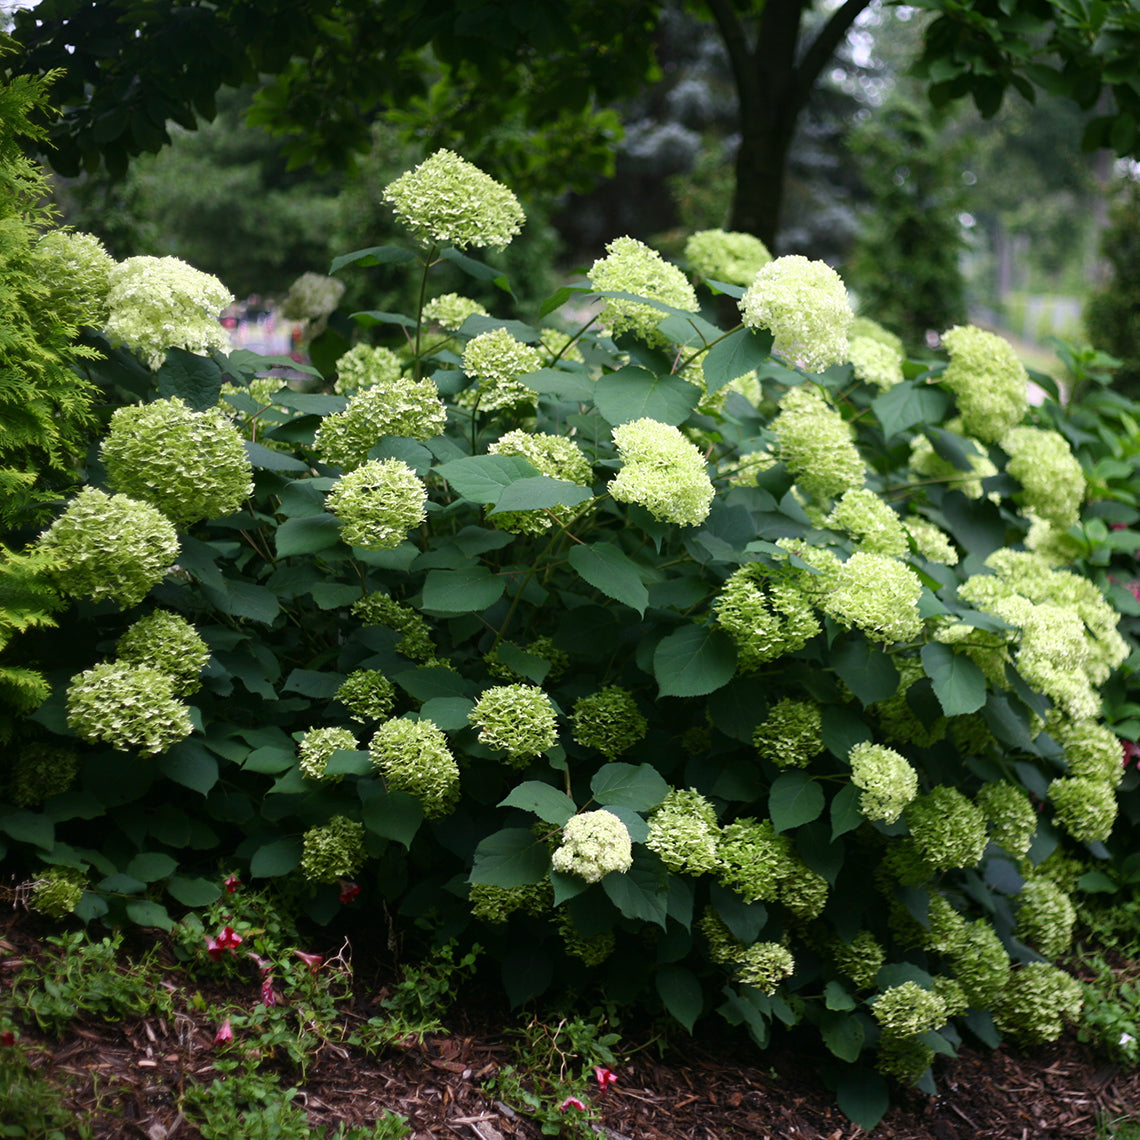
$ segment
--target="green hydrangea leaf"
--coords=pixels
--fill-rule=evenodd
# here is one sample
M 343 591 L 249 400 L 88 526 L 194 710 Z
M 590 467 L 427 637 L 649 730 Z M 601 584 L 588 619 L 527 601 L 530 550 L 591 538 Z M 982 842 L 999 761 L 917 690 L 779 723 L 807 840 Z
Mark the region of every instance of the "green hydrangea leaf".
M 562 791 L 540 781 L 525 781 L 518 785 L 499 803 L 499 807 L 513 807 L 533 813 L 546 822 L 561 826 L 576 813 L 577 807 L 573 800 Z
M 384 838 L 394 840 L 408 849 L 424 818 L 422 807 L 417 799 L 406 793 L 397 791 L 389 792 L 380 791 L 365 800 L 362 813 L 362 822 L 369 831 Z
M 658 805 L 669 793 L 670 787 L 661 775 L 649 763 L 636 766 L 625 763 L 609 763 L 599 768 L 591 779 L 590 786 L 594 799 L 605 807 L 615 806 L 628 808 L 634 811 L 647 811 Z
M 699 980 L 689 969 L 678 965 L 667 965 L 659 968 L 654 977 L 655 987 L 667 1011 L 691 1033 L 704 1008 L 704 994 Z
M 218 761 L 196 740 L 184 740 L 175 744 L 155 760 L 160 772 L 174 782 L 204 795 L 214 787 L 219 778 Z
M 156 852 L 142 852 L 131 860 L 126 869 L 128 874 L 147 883 L 151 883 L 167 878 L 177 869 L 178 863 L 174 858 L 164 853 Z
M 149 900 L 131 900 L 125 907 L 127 916 L 137 925 L 143 927 L 151 927 L 169 931 L 173 929 L 174 924 L 166 908 L 160 904 Z
M 302 852 L 302 840 L 296 836 L 288 836 L 266 843 L 255 851 L 250 862 L 250 875 L 255 878 L 275 878 L 290 874 L 299 866 Z
M 201 412 L 217 405 L 224 378 L 222 370 L 212 359 L 194 354 L 184 349 L 175 347 L 170 349 L 163 364 L 155 376 L 160 398 L 178 397 L 194 411 Z
M 707 388 L 711 395 L 734 380 L 766 364 L 770 359 L 773 340 L 771 333 L 742 327 L 714 344 L 703 359 L 704 374 Z
M 777 833 L 789 830 L 818 818 L 823 811 L 825 804 L 823 788 L 804 771 L 796 770 L 781 774 L 772 784 L 769 799 L 769 814 Z
M 886 1080 L 873 1070 L 859 1068 L 844 1071 L 838 1079 L 837 1098 L 840 1109 L 849 1119 L 867 1132 L 871 1132 L 881 1120 L 888 1108 L 890 1101 L 889 1090 Z
M 963 654 L 955 653 L 949 646 L 936 642 L 932 642 L 922 647 L 920 654 L 924 670 L 931 681 L 936 695 L 945 715 L 954 716 L 975 712 L 986 703 L 987 685 L 985 677 L 978 665 Z
M 664 929 L 667 921 L 668 892 L 659 866 L 643 864 L 636 857 L 633 866 L 625 873 L 611 873 L 602 878 L 601 885 L 610 900 L 626 918 L 635 919 L 653 923 Z
M 821 1016 L 820 1033 L 826 1046 L 834 1055 L 847 1062 L 856 1062 L 863 1047 L 865 1038 L 863 1025 L 856 1015 L 843 1012 L 826 1012 Z
M 425 612 L 443 614 L 482 613 L 497 601 L 506 588 L 506 578 L 493 574 L 483 565 L 472 565 L 461 569 L 451 570 L 438 569 L 429 571 L 424 582 L 422 607 Z
M 723 631 L 711 626 L 686 625 L 662 639 L 658 644 L 653 654 L 653 671 L 658 683 L 660 696 L 703 696 L 715 691 L 728 683 L 736 672 L 737 658 L 735 645 Z
M 517 480 L 503 490 L 491 511 L 491 515 L 509 511 L 539 510 L 561 506 L 573 507 L 593 498 L 592 489 L 567 481 L 539 475 Z
M 889 655 L 872 644 L 860 635 L 849 635 L 835 640 L 830 653 L 830 663 L 840 677 L 865 706 L 894 696 L 899 684 L 899 675 Z
M 473 503 L 495 504 L 506 487 L 518 480 L 537 477 L 540 473 L 527 461 L 520 456 L 493 455 L 478 455 L 454 459 L 435 467 L 435 473 L 445 479 L 457 493 Z
M 597 382 L 594 392 L 594 402 L 604 419 L 613 426 L 644 418 L 677 427 L 686 421 L 700 400 L 701 392 L 696 386 L 673 374 L 657 375 L 642 368 L 631 365 L 602 376 Z
M 276 551 L 279 558 L 314 553 L 331 548 L 341 541 L 340 523 L 331 513 L 323 512 L 319 514 L 305 517 L 288 518 L 278 526 L 275 532 Z
M 194 907 L 207 906 L 219 898 L 222 891 L 222 884 L 200 877 L 190 877 L 174 875 L 166 884 L 166 890 L 174 898 L 185 906 Z
M 576 544 L 569 552 L 568 559 L 571 565 L 584 580 L 610 597 L 629 606 L 643 616 L 648 603 L 648 592 L 642 580 L 640 571 L 636 564 L 613 543 L 598 542 L 591 544 Z
M 546 844 L 529 829 L 509 828 L 496 832 L 482 840 L 475 850 L 473 867 L 469 881 L 503 887 L 525 886 L 542 881 L 548 874 L 550 867 L 550 852 Z
M 939 387 L 912 380 L 907 380 L 893 386 L 872 400 L 871 407 L 887 439 L 919 424 L 940 424 L 945 418 L 951 401 L 948 393 Z

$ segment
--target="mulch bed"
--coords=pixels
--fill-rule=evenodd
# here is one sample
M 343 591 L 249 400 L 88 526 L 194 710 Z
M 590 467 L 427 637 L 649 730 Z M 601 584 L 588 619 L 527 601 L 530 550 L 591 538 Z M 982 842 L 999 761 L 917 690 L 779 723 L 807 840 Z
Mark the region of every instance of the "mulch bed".
M 618 1082 L 594 1100 L 599 1134 L 607 1140 L 851 1140 L 866 1134 L 841 1114 L 818 1072 L 827 1059 L 786 1048 L 761 1053 L 732 1038 L 706 1034 L 690 1041 L 680 1033 L 662 1056 L 650 1048 L 635 1054 L 618 1072 Z M 1033 1051 L 980 1052 L 965 1047 L 956 1060 L 939 1059 L 936 1097 L 905 1091 L 872 1135 L 883 1140 L 1078 1140 L 1094 1137 L 1098 1120 L 1140 1116 L 1140 1071 L 1111 1066 L 1071 1036 Z M 341 1123 L 366 1127 L 387 1109 L 407 1117 L 417 1140 L 538 1140 L 539 1126 L 483 1090 L 483 1081 L 511 1059 L 510 1042 L 488 1013 L 465 1008 L 455 1010 L 449 1033 L 405 1042 L 372 1059 L 328 1043 L 313 1060 L 295 1102 L 306 1107 L 314 1136 Z M 32 1060 L 59 1080 L 68 1110 L 88 1123 L 96 1136 L 191 1140 L 200 1133 L 178 1112 L 179 1090 L 190 1082 L 211 1082 L 216 1075 L 215 1025 L 187 1007 L 170 1019 L 152 1017 L 118 1025 L 77 1022 L 59 1042 L 27 1030 L 17 1040 Z M 25 915 L 0 922 L 0 1011 L 6 1006 L 12 980 L 25 958 L 38 952 L 38 940 Z M 361 1019 L 370 1014 L 367 992 L 361 996 Z

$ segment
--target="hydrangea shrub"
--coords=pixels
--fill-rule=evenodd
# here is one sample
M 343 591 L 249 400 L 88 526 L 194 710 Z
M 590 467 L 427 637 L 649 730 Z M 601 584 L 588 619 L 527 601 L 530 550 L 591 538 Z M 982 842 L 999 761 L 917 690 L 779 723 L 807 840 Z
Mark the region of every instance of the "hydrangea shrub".
M 748 288 L 717 281 L 741 302 L 741 324 L 721 330 L 682 271 L 628 238 L 547 306 L 548 323 L 575 294 L 601 293 L 596 321 L 556 329 L 428 302 L 416 316 L 361 314 L 377 344 L 345 360 L 346 398 L 330 375 L 256 399 L 258 362 L 245 353 L 203 356 L 134 338 L 157 371 L 152 392 L 125 422 L 166 424 L 182 399 L 218 449 L 219 514 L 153 487 L 142 500 L 86 486 L 38 541 L 73 606 L 33 649 L 52 662 L 53 695 L 29 720 L 5 777 L 15 811 L 0 815 L 0 835 L 22 855 L 74 870 L 67 896 L 83 918 L 168 924 L 172 907 L 210 902 L 219 863 L 249 879 L 289 879 L 317 921 L 331 922 L 355 897 L 489 948 L 514 1004 L 559 985 L 600 986 L 610 1000 L 660 1005 L 685 1026 L 718 1015 L 766 1046 L 782 1026 L 810 1025 L 844 1069 L 839 1102 L 861 1122 L 885 1108 L 888 1080 L 931 1086 L 933 1060 L 969 1038 L 1049 1040 L 1079 1005 L 1079 987 L 1052 962 L 1065 952 L 1081 881 L 1057 868 L 1105 861 L 1121 801 L 1132 818 L 1117 736 L 1140 718 L 1115 687 L 1129 650 L 1115 607 L 1134 595 L 1112 576 L 1108 525 L 1137 521 L 1113 496 L 1117 477 L 1057 400 L 1030 407 L 1017 361 L 979 329 L 949 330 L 947 361 L 905 362 L 888 332 L 853 320 L 839 275 L 802 257 L 761 261 Z M 513 196 L 445 156 L 390 186 L 387 197 L 418 241 L 368 256 L 418 267 L 426 298 L 441 243 L 499 245 L 522 224 Z M 245 467 L 231 463 L 218 416 L 246 424 Z M 493 271 L 454 249 L 454 263 L 484 278 Z M 448 328 L 447 341 L 419 336 L 428 319 Z

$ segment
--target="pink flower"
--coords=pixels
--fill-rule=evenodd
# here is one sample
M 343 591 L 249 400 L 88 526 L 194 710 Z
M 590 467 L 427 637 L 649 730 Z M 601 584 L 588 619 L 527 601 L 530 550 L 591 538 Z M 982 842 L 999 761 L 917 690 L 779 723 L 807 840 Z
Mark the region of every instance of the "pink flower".
M 361 889 L 357 883 L 343 880 L 340 880 L 341 891 L 339 899 L 342 904 L 348 904 L 360 893 Z
M 253 951 L 249 951 L 246 956 L 255 962 L 263 977 L 272 970 L 272 962 L 260 956 Z
M 1131 763 L 1135 761 L 1138 768 L 1140 768 L 1140 745 L 1134 742 L 1128 741 L 1121 741 L 1122 751 L 1122 765 L 1126 767 Z
M 607 1088 L 618 1080 L 617 1075 L 606 1066 L 596 1066 L 594 1070 L 594 1074 L 601 1091 L 605 1092 Z
M 227 894 L 233 894 L 243 883 L 236 874 L 232 874 L 224 880 L 224 886 Z
M 261 989 L 261 1000 L 265 1005 L 270 1006 L 278 1004 L 277 995 L 273 987 L 273 980 L 272 975 L 267 975 L 262 982 Z
M 243 940 L 228 924 L 222 930 L 217 937 L 207 941 L 207 950 L 213 960 L 217 961 L 226 950 L 234 953 Z
M 293 953 L 310 967 L 311 972 L 315 975 L 321 965 L 323 960 L 320 955 L 309 953 L 295 949 Z
M 214 1040 L 214 1044 L 229 1042 L 233 1040 L 233 1033 L 230 1018 L 227 1017 L 217 1030 Z
M 586 1106 L 580 1099 L 571 1096 L 566 1098 L 559 1107 L 559 1111 L 564 1112 L 571 1108 L 586 1112 Z

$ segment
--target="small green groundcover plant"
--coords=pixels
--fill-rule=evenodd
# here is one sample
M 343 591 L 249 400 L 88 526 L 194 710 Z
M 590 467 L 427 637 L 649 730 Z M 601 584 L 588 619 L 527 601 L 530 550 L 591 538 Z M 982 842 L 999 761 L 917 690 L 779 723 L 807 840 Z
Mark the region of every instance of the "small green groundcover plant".
M 810 1027 L 835 1060 L 825 1074 L 847 1115 L 869 1129 L 887 1108 L 891 1080 L 933 1089 L 932 1062 L 964 1039 L 1049 1041 L 1081 1008 L 1081 986 L 1054 963 L 1069 944 L 1081 873 L 1108 856 L 1122 774 L 1120 733 L 1136 737 L 1140 712 L 1115 685 L 1129 650 L 1114 605 L 1136 602 L 1117 566 L 1134 552 L 1136 419 L 1100 385 L 1092 423 L 1077 424 L 1055 388 L 1030 405 L 1025 371 L 1001 339 L 973 326 L 946 330 L 940 359 L 909 362 L 896 336 L 852 313 L 841 277 L 826 265 L 713 231 L 693 238 L 684 269 L 624 237 L 526 324 L 430 287 L 441 261 L 511 291 L 472 251 L 505 245 L 526 221 L 513 193 L 451 153 L 439 151 L 384 192 L 413 240 L 338 258 L 333 275 L 403 264 L 418 283 L 415 313 L 353 313 L 359 337 L 330 374 L 287 383 L 249 352 L 223 353 L 213 320 L 228 296 L 215 280 L 170 259 L 131 258 L 67 280 L 107 282 L 91 377 L 115 405 L 78 488 L 24 550 L 68 608 L 14 640 L 6 653 L 46 678 L 53 691 L 8 745 L 0 837 L 31 871 L 32 904 L 47 914 L 169 928 L 172 910 L 216 903 L 220 865 L 251 881 L 293 881 L 314 920 L 365 907 L 485 949 L 514 1005 L 563 989 L 662 1008 L 684 1027 L 718 1016 L 765 1046 L 783 1026 Z M 714 294 L 737 302 L 741 323 L 724 331 L 707 316 Z M 1076 379 L 1096 387 L 1097 361 L 1069 355 Z M 310 288 L 325 317 L 338 292 Z M 74 258 L 107 258 L 76 238 Z

